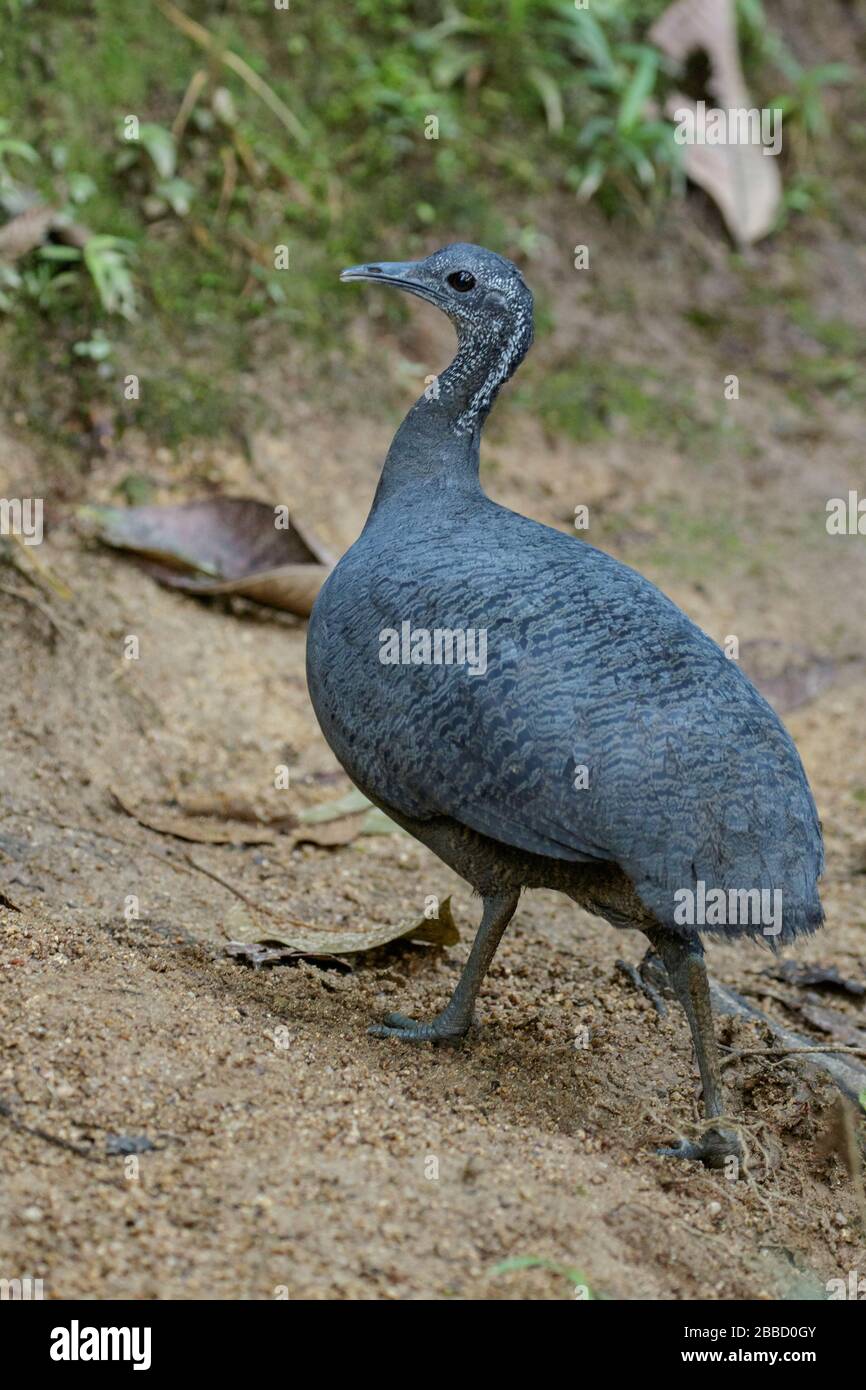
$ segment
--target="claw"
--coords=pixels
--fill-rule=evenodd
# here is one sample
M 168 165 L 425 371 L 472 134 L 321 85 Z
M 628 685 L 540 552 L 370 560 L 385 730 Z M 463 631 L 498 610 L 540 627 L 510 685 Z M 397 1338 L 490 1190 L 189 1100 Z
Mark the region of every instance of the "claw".
M 407 1042 L 457 1042 L 464 1036 L 463 1032 L 449 1028 L 436 1019 L 429 1023 L 421 1023 L 399 1013 L 388 1013 L 382 1022 L 370 1025 L 367 1030 L 368 1035 L 381 1039 L 395 1037 Z
M 708 1168 L 719 1169 L 724 1168 L 728 1159 L 734 1157 L 740 1164 L 743 1159 L 742 1147 L 736 1134 L 730 1130 L 719 1128 L 711 1128 L 706 1131 L 698 1142 L 682 1138 L 673 1146 L 657 1149 L 656 1153 L 660 1156 L 703 1162 Z
M 697 1160 L 701 1158 L 701 1152 L 698 1146 L 688 1139 L 680 1138 L 674 1146 L 658 1148 L 656 1152 L 657 1156 L 670 1157 L 688 1160 Z
M 381 1023 L 391 1029 L 413 1030 L 422 1026 L 415 1020 L 398 1012 L 391 1012 L 384 1017 Z

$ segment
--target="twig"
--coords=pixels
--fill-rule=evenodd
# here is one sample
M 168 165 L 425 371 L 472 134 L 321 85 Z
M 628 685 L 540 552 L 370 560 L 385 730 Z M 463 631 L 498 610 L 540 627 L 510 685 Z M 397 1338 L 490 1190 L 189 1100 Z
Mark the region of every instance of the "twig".
M 237 185 L 238 167 L 237 159 L 234 149 L 230 146 L 224 146 L 221 152 L 221 158 L 223 166 L 223 180 L 218 205 L 215 216 L 218 221 L 222 220 L 228 212 Z
M 251 180 L 256 186 L 260 186 L 263 181 L 263 173 L 257 162 L 253 151 L 249 144 L 236 130 L 232 130 L 231 134 L 234 147 Z
M 639 992 L 643 993 L 653 1006 L 660 1017 L 665 1017 L 667 1013 L 667 1006 L 659 993 L 651 983 L 644 979 L 637 968 L 622 959 L 617 959 L 615 965 L 631 982 Z
M 50 609 L 42 600 L 35 596 L 12 586 L 0 583 L 0 591 L 29 605 L 37 610 L 45 617 L 54 633 L 59 636 L 65 636 L 66 632 Z
M 0 1116 L 6 1118 L 13 1129 L 20 1133 L 24 1133 L 60 1148 L 74 1153 L 90 1161 L 97 1161 L 96 1156 L 91 1150 L 67 1140 L 49 1133 L 39 1128 L 26 1125 L 14 1118 L 10 1107 L 7 1103 L 0 1101 Z
M 38 581 L 44 586 L 51 588 L 57 596 L 64 600 L 70 600 L 73 596 L 72 590 L 62 581 L 52 574 L 50 570 L 32 554 L 32 547 L 26 545 L 18 535 L 12 533 L 9 538 L 14 542 L 20 553 L 19 557 L 13 553 L 12 562 L 19 571 L 32 582 L 32 577 L 20 563 L 20 555 L 26 555 L 28 564 L 33 570 Z
M 15 1119 L 8 1104 L 0 1100 L 0 1117 L 6 1119 L 11 1128 L 21 1134 L 36 1138 L 53 1146 L 72 1153 L 95 1165 L 101 1166 L 107 1161 L 105 1157 L 70 1141 L 54 1135 L 38 1127 L 29 1126 Z M 99 1184 L 109 1186 L 121 1191 L 128 1190 L 126 1180 L 98 1175 L 94 1175 L 93 1180 Z
M 804 1047 L 793 1047 L 778 1049 L 745 1049 L 733 1051 L 722 1058 L 721 1063 L 722 1068 L 732 1061 L 751 1056 L 778 1059 L 792 1055 L 800 1055 L 814 1053 L 830 1053 L 866 1057 L 866 1048 L 861 1048 L 844 1045 L 815 1045 Z
M 56 821 L 49 817 L 35 813 L 31 817 L 61 829 L 67 829 L 108 839 L 135 851 L 147 854 L 178 872 L 189 874 L 193 870 L 213 880 L 237 897 L 253 910 L 264 914 L 280 922 L 286 922 L 309 931 L 314 931 L 318 929 L 315 925 L 287 913 L 278 912 L 249 898 L 245 893 L 213 871 L 200 864 L 188 853 L 182 853 L 183 863 L 155 851 L 146 846 L 119 836 L 91 827 Z M 15 816 L 28 816 L 32 813 L 14 812 Z M 0 817 L 0 820 L 10 819 L 8 815 Z M 135 821 L 145 827 L 142 822 Z
M 253 259 L 263 266 L 272 267 L 272 254 L 253 240 L 235 228 L 229 228 L 229 237 Z
M 189 875 L 190 871 L 187 866 L 138 842 L 89 826 L 74 823 L 57 821 L 47 816 L 34 812 L 21 811 L 2 816 L 0 820 L 5 820 L 14 817 L 37 820 L 45 824 L 51 825 L 58 829 L 75 831 L 80 834 L 91 835 L 107 839 L 137 853 L 144 853 L 179 872 Z
M 213 871 L 198 863 L 189 853 L 185 853 L 184 858 L 191 867 L 219 884 L 256 912 L 264 914 L 279 922 L 287 922 L 307 930 L 316 931 L 314 925 L 285 913 L 275 911 L 266 905 L 258 903 L 231 883 Z
M 179 146 L 184 134 L 189 119 L 208 80 L 209 75 L 206 69 L 199 69 L 193 75 L 186 89 L 180 106 L 171 128 L 171 132 L 177 146 Z
M 169 0 L 154 0 L 155 5 L 168 20 L 183 33 L 237 74 L 246 84 L 269 108 L 302 146 L 308 145 L 310 137 L 302 124 L 271 88 L 245 61 L 232 51 L 221 47 L 215 38 L 205 27 L 188 17 Z

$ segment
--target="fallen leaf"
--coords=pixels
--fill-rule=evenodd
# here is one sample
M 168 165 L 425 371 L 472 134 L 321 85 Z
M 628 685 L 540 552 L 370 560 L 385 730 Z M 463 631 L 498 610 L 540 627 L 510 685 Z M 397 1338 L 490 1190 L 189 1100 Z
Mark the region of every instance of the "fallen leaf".
M 51 240 L 82 250 L 92 235 L 91 231 L 80 224 L 72 222 L 61 211 L 42 202 L 37 194 L 28 189 L 5 190 L 5 196 L 0 196 L 0 206 L 10 214 L 9 220 L 0 228 L 0 259 L 10 262 L 20 259 Z
M 134 804 L 135 798 L 129 793 L 119 794 L 115 788 L 109 788 L 111 794 L 122 811 L 143 826 L 158 833 L 192 843 L 241 845 L 248 844 L 273 844 L 276 840 L 275 832 L 263 827 L 227 823 L 210 826 L 190 816 L 155 814 L 140 809 Z
M 308 617 L 320 588 L 333 565 L 333 559 L 313 534 L 292 516 L 285 527 L 277 525 L 282 510 L 251 498 L 219 498 L 173 506 L 148 506 L 124 508 L 81 507 L 78 514 L 108 546 L 135 552 L 148 572 L 161 584 L 203 596 L 239 595 L 271 607 Z
M 777 159 L 764 154 L 762 146 L 751 144 L 690 144 L 683 145 L 685 171 L 691 180 L 706 191 L 719 208 L 734 239 L 741 244 L 749 244 L 767 235 L 774 228 L 781 203 L 782 185 Z M 734 0 L 679 0 L 664 11 L 649 31 L 649 37 L 666 55 L 683 64 L 692 53 L 705 52 L 710 63 L 709 92 L 719 110 L 752 110 L 756 106 L 747 89 L 739 57 Z M 673 120 L 683 109 L 696 113 L 696 104 L 682 94 L 672 94 L 665 104 L 666 115 Z
M 184 814 L 191 817 L 214 818 L 281 827 L 293 826 L 298 819 L 294 814 L 284 809 L 271 809 L 254 797 L 248 797 L 238 792 L 217 793 L 199 793 L 178 796 L 177 803 Z
M 0 259 L 10 263 L 23 257 L 44 244 L 57 214 L 55 209 L 45 205 L 39 205 L 28 209 L 11 218 L 0 230 Z
M 843 1045 L 861 1048 L 866 1046 L 866 1032 L 856 1027 L 850 1018 L 838 1010 L 832 1009 L 816 1004 L 799 1002 L 793 1006 L 803 1019 L 821 1032 L 830 1036 Z
M 236 930 L 232 945 L 277 943 L 291 948 L 303 956 L 344 955 L 370 950 L 393 941 L 406 939 L 438 946 L 453 946 L 459 939 L 459 932 L 451 912 L 451 900 L 449 896 L 440 903 L 437 917 L 430 919 L 424 917 L 408 925 L 386 926 L 381 925 L 304 927 L 288 924 L 281 926 L 276 912 L 268 923 L 266 935 L 251 923 Z
M 763 976 L 776 979 L 801 988 L 819 986 L 850 994 L 856 997 L 866 995 L 866 984 L 841 976 L 836 966 L 817 963 L 810 964 L 792 960 L 787 960 L 767 967 L 761 972 Z
M 383 812 L 377 808 L 357 789 L 352 789 L 349 793 L 334 801 L 307 808 L 297 816 L 301 826 L 294 832 L 293 845 L 308 843 L 321 847 L 339 847 L 350 843 L 360 836 L 383 834 L 403 833 L 400 827 Z
M 334 848 L 347 845 L 364 833 L 363 828 L 366 817 L 365 811 L 357 814 L 329 820 L 298 829 L 294 834 L 292 844 L 297 845 L 305 843 L 324 848 Z
M 249 964 L 256 970 L 266 966 L 296 963 L 301 960 L 331 964 L 344 972 L 351 972 L 351 966 L 346 962 L 330 954 L 305 952 L 282 945 L 274 945 L 267 942 L 255 942 L 229 941 L 225 948 L 225 954 Z
M 331 821 L 369 808 L 372 804 L 364 794 L 354 787 L 349 793 L 333 801 L 307 808 L 299 813 L 298 820 L 306 824 L 312 824 Z

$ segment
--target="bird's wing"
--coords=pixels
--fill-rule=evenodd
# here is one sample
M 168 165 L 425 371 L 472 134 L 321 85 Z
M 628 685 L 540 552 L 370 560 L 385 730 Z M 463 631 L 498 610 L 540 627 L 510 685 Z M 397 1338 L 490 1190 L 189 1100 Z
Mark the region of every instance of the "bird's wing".
M 343 657 L 354 666 L 353 699 L 344 699 L 337 678 L 328 703 L 337 726 L 328 735 L 347 767 L 379 797 L 412 819 L 444 815 L 518 849 L 568 860 L 614 860 L 630 874 L 648 905 L 660 913 L 674 890 L 702 876 L 707 883 L 770 887 L 779 877 L 813 879 L 821 842 L 810 793 L 795 750 L 778 719 L 735 665 L 654 586 L 606 554 L 505 512 L 507 525 L 486 514 L 483 535 L 465 535 L 466 561 L 435 537 L 416 576 L 385 556 L 373 576 L 360 556 L 366 580 L 355 584 L 351 562 L 338 582 L 337 602 L 326 606 L 340 626 Z M 401 632 L 405 622 L 411 630 L 475 632 L 475 665 L 385 664 L 380 659 L 382 631 Z M 486 642 L 484 672 L 479 661 L 481 632 Z

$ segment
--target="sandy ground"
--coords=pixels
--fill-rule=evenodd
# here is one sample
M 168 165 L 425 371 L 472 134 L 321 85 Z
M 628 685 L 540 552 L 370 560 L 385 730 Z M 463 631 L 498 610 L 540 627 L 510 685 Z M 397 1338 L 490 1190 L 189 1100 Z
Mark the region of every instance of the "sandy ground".
M 49 601 L 60 631 L 41 613 L 0 592 L 0 890 L 18 910 L 0 907 L 0 1275 L 42 1277 L 49 1298 L 437 1298 L 572 1298 L 571 1280 L 550 1267 L 495 1272 L 501 1261 L 531 1256 L 573 1269 L 596 1294 L 623 1299 L 823 1297 L 826 1281 L 866 1267 L 856 1194 L 838 1139 L 837 1093 L 828 1079 L 793 1062 L 742 1057 L 725 1072 L 753 1154 L 741 1181 L 655 1156 L 656 1145 L 691 1128 L 700 1113 L 690 1039 L 678 1010 L 662 1019 L 615 966 L 643 956 L 639 934 L 616 932 L 551 893 L 526 896 L 484 986 L 478 1031 L 460 1048 L 412 1048 L 367 1037 L 366 1023 L 391 1007 L 420 1017 L 436 1010 L 454 985 L 479 915 L 468 888 L 405 835 L 363 837 L 342 848 L 191 844 L 143 827 L 116 804 L 169 808 L 190 791 L 281 797 L 292 812 L 350 789 L 318 731 L 304 688 L 304 623 L 240 605 L 208 604 L 160 589 L 130 562 L 81 540 L 70 503 L 106 499 L 130 467 L 151 471 L 166 502 L 217 490 L 287 503 L 339 550 L 358 534 L 399 409 L 357 421 L 343 408 L 324 415 L 292 363 L 270 366 L 274 419 L 245 452 L 196 445 L 178 459 L 129 434 L 55 498 L 50 464 L 20 431 L 3 439 L 3 495 L 44 488 L 50 525 L 38 558 L 71 587 L 73 599 Z M 578 355 L 587 334 L 624 360 L 651 352 L 665 376 L 716 402 L 726 370 L 740 371 L 739 438 L 710 460 L 667 442 L 617 436 L 581 446 L 551 438 L 510 404 L 491 423 L 484 478 L 495 498 L 561 528 L 582 501 L 595 519 L 588 537 L 650 575 L 713 635 L 813 653 L 833 665 L 825 687 L 786 716 L 814 786 L 827 838 L 826 931 L 795 953 L 866 983 L 866 678 L 866 540 L 826 536 L 825 499 L 864 484 L 861 419 L 852 405 L 793 411 L 760 364 L 787 342 L 783 309 L 760 320 L 763 335 L 703 340 L 681 318 L 698 285 L 706 313 L 735 301 L 743 283 L 710 241 L 685 253 L 676 235 L 631 245 L 599 226 L 596 280 L 567 284 L 546 351 Z M 447 951 L 403 942 L 354 959 L 351 974 L 305 963 L 256 971 L 225 955 L 226 941 L 284 914 L 318 925 L 412 921 L 429 895 L 452 896 L 462 942 Z M 422 307 L 399 336 L 385 337 L 362 318 L 356 336 L 379 358 L 378 379 L 358 374 L 357 393 L 403 371 L 407 402 L 449 353 L 447 331 Z M 792 1009 L 793 992 L 764 978 L 767 952 L 710 947 L 710 970 L 788 1025 L 828 1042 Z M 866 260 L 816 255 L 811 277 L 831 313 L 862 313 Z M 745 535 L 745 551 L 730 559 L 721 539 L 695 558 L 666 522 L 672 509 L 696 502 L 719 532 Z M 760 1024 L 719 1022 L 723 1043 L 765 1049 L 772 1039 Z M 833 994 L 822 1000 L 866 1028 L 865 1001 Z M 153 1146 L 133 1159 L 108 1152 L 117 1136 L 146 1137 Z M 290 767 L 290 789 L 273 792 L 274 766 Z M 126 635 L 139 637 L 140 659 L 123 660 Z M 626 283 L 631 298 L 617 310 L 612 295 Z M 766 277 L 785 271 L 764 251 Z

